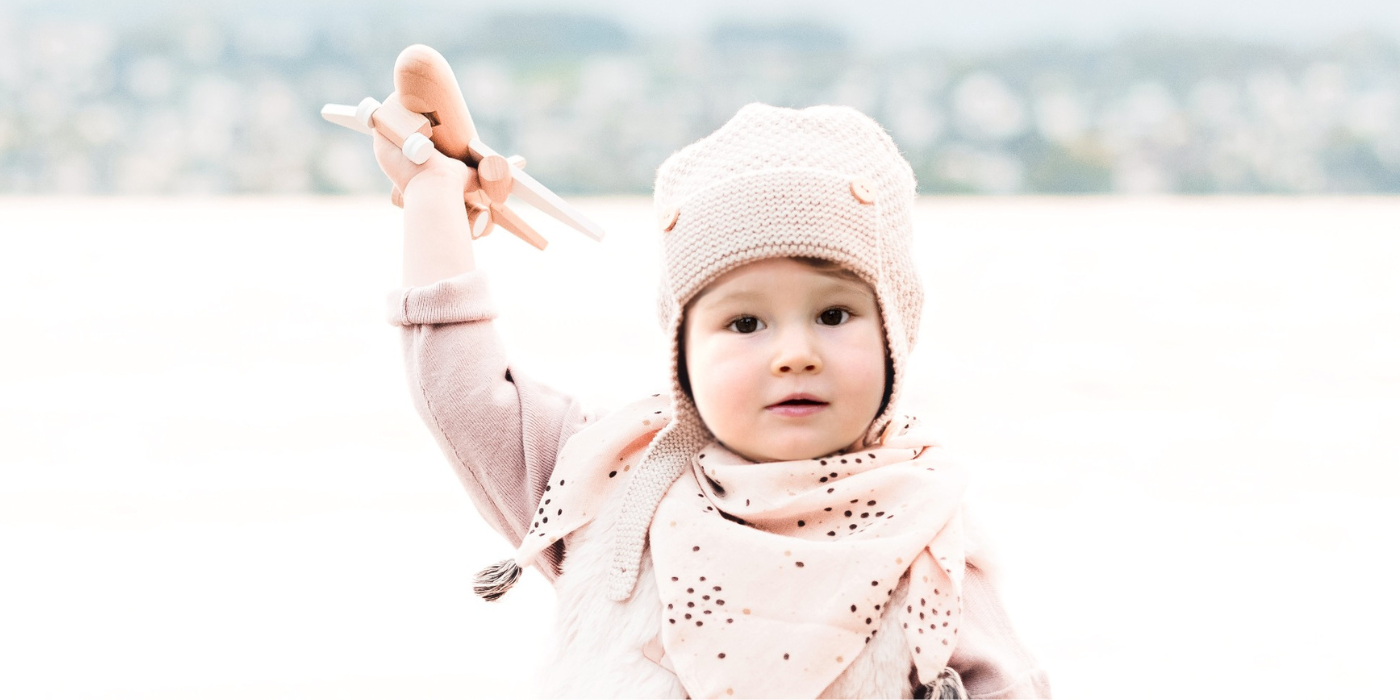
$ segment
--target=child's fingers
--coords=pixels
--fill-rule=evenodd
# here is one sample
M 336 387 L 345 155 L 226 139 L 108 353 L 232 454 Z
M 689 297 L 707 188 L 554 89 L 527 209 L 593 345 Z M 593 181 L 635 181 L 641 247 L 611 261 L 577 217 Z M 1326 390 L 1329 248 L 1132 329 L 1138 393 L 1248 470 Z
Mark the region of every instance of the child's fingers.
M 375 130 L 373 135 L 376 160 L 383 171 L 402 193 L 410 180 L 423 172 L 432 171 L 449 174 L 454 177 L 467 178 L 469 169 L 465 163 L 434 151 L 430 154 L 429 159 L 420 165 L 413 164 L 403 153 L 402 149 L 392 143 L 389 139 Z
M 381 169 L 385 173 L 398 189 L 402 191 L 412 177 L 419 171 L 420 167 L 409 161 L 400 148 L 396 146 L 376 130 L 373 133 L 373 145 L 376 160 Z

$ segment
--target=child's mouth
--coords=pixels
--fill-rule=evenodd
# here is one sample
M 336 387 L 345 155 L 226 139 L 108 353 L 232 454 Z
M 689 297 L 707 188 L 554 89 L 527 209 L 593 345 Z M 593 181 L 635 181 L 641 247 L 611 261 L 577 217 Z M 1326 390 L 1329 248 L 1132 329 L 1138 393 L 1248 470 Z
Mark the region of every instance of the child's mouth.
M 766 407 L 767 410 L 776 414 L 791 417 L 798 417 L 807 416 L 818 412 L 826 407 L 828 403 L 811 398 L 801 397 L 803 398 L 791 398 Z

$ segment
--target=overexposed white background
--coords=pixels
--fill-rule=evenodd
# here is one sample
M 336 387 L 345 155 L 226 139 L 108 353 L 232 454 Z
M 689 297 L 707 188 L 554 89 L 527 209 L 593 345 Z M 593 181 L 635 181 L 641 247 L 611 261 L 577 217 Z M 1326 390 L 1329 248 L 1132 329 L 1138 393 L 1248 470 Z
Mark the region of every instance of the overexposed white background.
M 0 682 L 3 697 L 480 697 L 527 694 L 548 636 L 553 594 L 535 572 L 502 603 L 485 604 L 469 593 L 472 573 L 511 550 L 481 522 L 408 401 L 395 329 L 384 322 L 384 293 L 398 283 L 401 214 L 383 199 L 124 199 L 0 198 Z M 1394 198 L 1112 199 L 925 198 L 917 212 L 917 253 L 929 300 L 907 395 L 973 470 L 982 519 L 1000 547 L 1006 605 L 1061 697 L 1284 696 L 1374 692 L 1390 686 L 1398 615 L 1393 557 L 1400 520 L 1400 201 Z M 478 244 L 479 265 L 492 273 L 506 343 L 521 370 L 604 408 L 665 385 L 664 343 L 654 318 L 656 229 L 646 198 L 577 200 L 611 235 L 599 245 L 533 216 L 553 244 L 543 255 L 499 232 Z

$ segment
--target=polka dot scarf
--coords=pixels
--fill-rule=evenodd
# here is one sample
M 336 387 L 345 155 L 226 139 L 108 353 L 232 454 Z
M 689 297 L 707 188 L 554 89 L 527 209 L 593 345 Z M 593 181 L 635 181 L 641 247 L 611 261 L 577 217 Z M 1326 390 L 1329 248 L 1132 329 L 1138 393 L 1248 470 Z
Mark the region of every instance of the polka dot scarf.
M 961 613 L 960 587 L 964 566 L 959 506 L 967 477 L 911 420 L 892 422 L 879 442 L 863 450 L 810 460 L 753 464 L 711 441 L 664 495 L 649 526 L 650 548 L 663 609 L 662 643 L 668 658 L 691 697 L 815 697 L 840 675 L 877 633 L 884 615 L 898 615 L 920 679 L 931 682 L 944 668 L 956 645 Z M 651 439 L 670 417 L 668 399 L 657 397 L 626 407 L 577 435 L 566 447 L 515 562 L 526 566 L 547 546 L 591 520 L 622 474 L 637 465 Z M 901 610 L 888 608 L 895 588 L 907 571 L 910 591 Z
M 751 463 L 712 442 L 665 495 L 650 526 L 651 550 L 663 606 L 662 642 L 673 667 L 692 697 L 816 697 L 871 642 L 886 614 L 898 615 L 921 680 L 933 680 L 945 666 L 955 646 L 960 620 L 963 551 L 958 508 L 966 481 L 962 470 L 942 457 L 936 445 L 899 423 L 880 445 L 848 454 L 791 462 Z M 909 596 L 903 609 L 889 610 L 890 597 L 904 573 L 910 573 Z

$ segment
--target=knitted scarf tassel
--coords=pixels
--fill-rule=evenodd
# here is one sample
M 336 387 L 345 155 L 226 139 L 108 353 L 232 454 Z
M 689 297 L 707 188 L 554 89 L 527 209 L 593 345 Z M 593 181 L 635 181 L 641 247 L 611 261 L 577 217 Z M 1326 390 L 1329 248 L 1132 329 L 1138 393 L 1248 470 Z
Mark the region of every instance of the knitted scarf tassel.
M 522 567 L 513 559 L 505 559 L 478 572 L 475 579 L 474 592 L 479 596 L 487 601 L 495 601 L 505 594 L 518 580 L 522 573 Z
M 922 686 L 917 689 L 914 696 L 916 698 L 932 700 L 959 700 L 969 697 L 958 672 L 949 666 L 944 668 L 933 681 Z

